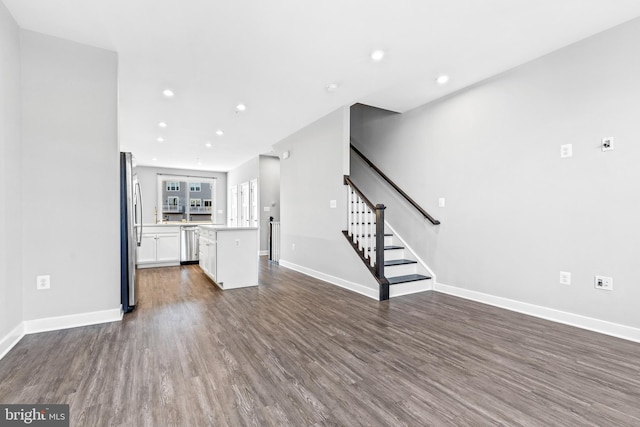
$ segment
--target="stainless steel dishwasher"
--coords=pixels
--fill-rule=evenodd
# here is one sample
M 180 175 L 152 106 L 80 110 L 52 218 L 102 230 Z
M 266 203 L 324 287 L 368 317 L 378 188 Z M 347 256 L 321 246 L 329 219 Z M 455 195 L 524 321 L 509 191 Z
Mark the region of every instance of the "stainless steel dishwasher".
M 197 226 L 181 226 L 180 260 L 181 264 L 193 264 L 198 263 L 199 257 L 198 249 L 199 243 L 199 234 Z

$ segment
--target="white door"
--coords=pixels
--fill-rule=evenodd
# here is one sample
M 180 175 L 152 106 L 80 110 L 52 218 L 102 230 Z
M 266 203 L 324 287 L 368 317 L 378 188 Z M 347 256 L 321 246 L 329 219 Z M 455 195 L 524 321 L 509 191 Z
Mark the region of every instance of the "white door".
M 255 179 L 250 182 L 250 223 L 252 227 L 257 227 L 259 218 L 258 217 L 258 188 L 257 179 Z
M 148 263 L 152 263 L 156 261 L 156 234 L 144 234 L 143 232 L 141 239 L 141 246 L 137 247 L 137 263 L 140 264 Z
M 244 183 L 240 184 L 240 203 L 241 201 L 240 212 L 241 217 L 240 219 L 240 223 L 242 227 L 250 227 L 250 202 L 249 185 L 249 181 Z
M 233 185 L 230 190 L 229 213 L 228 217 L 229 225 L 233 227 L 238 225 L 238 185 Z
M 156 256 L 158 262 L 165 262 L 180 261 L 180 237 L 179 233 L 167 233 L 165 234 L 158 234 L 156 242 Z

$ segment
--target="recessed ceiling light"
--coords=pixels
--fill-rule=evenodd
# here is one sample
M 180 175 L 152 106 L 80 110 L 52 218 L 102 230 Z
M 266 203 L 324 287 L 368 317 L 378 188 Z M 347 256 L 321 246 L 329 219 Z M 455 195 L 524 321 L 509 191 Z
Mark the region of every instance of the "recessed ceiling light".
M 159 121 L 158 126 L 162 128 L 166 128 L 167 127 L 167 123 L 165 122 L 160 122 Z
M 201 166 L 202 164 L 202 163 L 199 159 L 197 162 L 197 165 Z
M 339 87 L 338 83 L 334 83 L 336 82 L 332 83 L 331 83 L 326 86 L 326 91 L 331 93 L 332 92 L 336 92 Z
M 208 148 L 211 148 L 212 146 L 213 145 L 209 142 L 208 142 L 204 145 Z
M 447 75 L 441 75 L 437 77 L 436 81 L 439 85 L 443 85 L 447 83 L 449 81 L 450 77 Z
M 153 156 L 152 161 L 157 161 L 157 159 L 158 158 L 154 157 Z
M 157 140 L 159 142 L 164 142 L 164 138 L 160 137 L 158 137 Z
M 224 135 L 224 132 L 223 131 L 219 129 L 218 131 L 217 129 L 216 133 L 215 131 L 216 135 L 220 136 Z
M 385 52 L 382 50 L 374 50 L 370 55 L 370 56 L 372 60 L 377 62 L 381 61 L 384 57 L 385 56 Z
M 166 89 L 162 92 L 164 96 L 168 98 L 172 98 L 174 96 L 174 92 L 173 91 L 169 89 Z
M 245 104 L 244 104 L 241 103 L 236 106 L 236 111 L 238 112 L 242 112 L 246 111 L 246 107 L 247 108 Z

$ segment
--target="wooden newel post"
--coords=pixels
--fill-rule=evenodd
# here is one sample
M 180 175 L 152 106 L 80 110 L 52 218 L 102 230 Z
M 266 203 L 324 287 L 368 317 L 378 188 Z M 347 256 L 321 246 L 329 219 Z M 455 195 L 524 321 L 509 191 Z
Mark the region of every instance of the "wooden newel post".
M 389 300 L 389 285 L 384 274 L 384 210 L 387 208 L 382 204 L 377 204 L 375 209 L 376 215 L 376 250 L 375 273 L 380 283 L 380 300 Z

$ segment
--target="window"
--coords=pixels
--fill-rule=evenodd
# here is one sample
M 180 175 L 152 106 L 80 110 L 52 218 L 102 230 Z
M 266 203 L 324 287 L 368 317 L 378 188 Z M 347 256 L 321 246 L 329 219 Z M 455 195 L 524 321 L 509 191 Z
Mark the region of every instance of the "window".
M 201 192 L 201 183 L 192 182 L 191 184 L 190 182 L 190 192 Z
M 171 206 L 179 206 L 179 197 L 168 197 L 167 202 L 168 205 Z
M 210 199 L 204 199 L 203 202 L 203 206 L 209 208 L 213 207 L 212 206 L 212 200 Z
M 166 184 L 166 190 L 169 191 L 180 191 L 180 182 L 173 182 L 167 181 Z
M 190 206 L 193 207 L 201 207 L 202 205 L 202 200 L 200 199 L 190 199 Z

